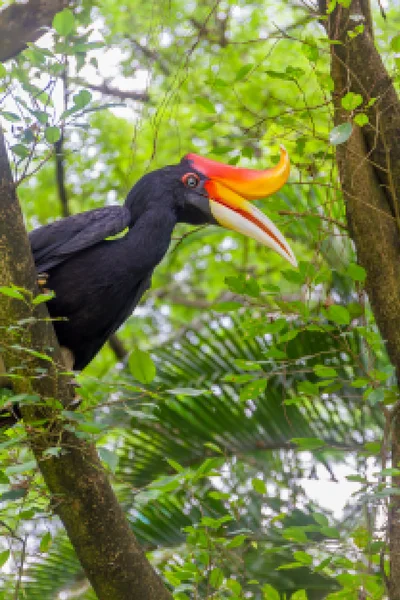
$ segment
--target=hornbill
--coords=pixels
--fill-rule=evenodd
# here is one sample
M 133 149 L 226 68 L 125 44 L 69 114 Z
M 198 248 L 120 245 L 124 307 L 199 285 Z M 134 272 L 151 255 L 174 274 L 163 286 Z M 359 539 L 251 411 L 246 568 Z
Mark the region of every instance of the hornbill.
M 46 302 L 60 346 L 67 349 L 72 359 L 67 368 L 82 370 L 100 350 L 111 334 L 116 331 L 132 312 L 150 285 L 152 273 L 167 251 L 175 225 L 180 222 L 196 225 L 210 223 L 237 231 L 273 249 L 295 267 L 296 259 L 287 241 L 268 217 L 248 201 L 264 198 L 278 191 L 284 185 L 289 175 L 290 165 L 287 151 L 281 146 L 280 161 L 274 168 L 263 170 L 253 170 L 226 165 L 194 154 L 187 154 L 179 164 L 162 168 L 144 175 L 130 191 L 123 206 L 110 206 L 67 217 L 32 231 L 29 236 L 38 277 L 46 280 L 45 287 L 55 292 L 55 297 Z M 114 239 L 109 238 L 127 230 L 125 234 Z

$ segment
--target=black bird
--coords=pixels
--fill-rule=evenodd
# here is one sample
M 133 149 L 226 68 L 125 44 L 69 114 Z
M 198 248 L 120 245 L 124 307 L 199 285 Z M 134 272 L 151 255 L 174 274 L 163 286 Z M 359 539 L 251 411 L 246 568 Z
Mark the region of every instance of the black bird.
M 123 206 L 114 206 L 97 209 L 65 218 L 32 231 L 29 236 L 38 276 L 46 279 L 45 287 L 55 292 L 55 296 L 47 304 L 60 345 L 67 350 L 71 359 L 66 367 L 81 371 L 97 354 L 112 333 L 116 331 L 132 312 L 150 285 L 153 271 L 167 251 L 175 225 L 179 222 L 192 224 L 213 223 L 238 231 L 273 249 L 295 266 L 296 260 L 290 246 L 276 227 L 264 214 L 247 201 L 271 195 L 283 186 L 289 175 L 289 159 L 285 149 L 281 147 L 281 159 L 276 167 L 262 171 L 237 168 L 191 154 L 186 155 L 179 164 L 163 168 L 143 176 L 130 191 Z M 126 233 L 115 239 L 107 239 L 127 229 Z

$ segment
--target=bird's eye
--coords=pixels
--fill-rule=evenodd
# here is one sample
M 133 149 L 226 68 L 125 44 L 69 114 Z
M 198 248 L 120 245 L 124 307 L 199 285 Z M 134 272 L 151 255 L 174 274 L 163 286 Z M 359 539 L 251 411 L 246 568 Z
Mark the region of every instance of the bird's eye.
M 182 181 L 186 187 L 192 188 L 196 188 L 198 185 L 200 181 L 200 179 L 198 175 L 194 173 L 187 173 L 182 177 Z

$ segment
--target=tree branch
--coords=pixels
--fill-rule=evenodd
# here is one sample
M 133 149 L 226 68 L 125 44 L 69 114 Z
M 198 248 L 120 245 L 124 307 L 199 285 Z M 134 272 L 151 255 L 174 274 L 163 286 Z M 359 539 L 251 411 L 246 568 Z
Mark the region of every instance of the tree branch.
M 4 62 L 16 56 L 27 47 L 27 43 L 34 42 L 44 34 L 46 28 L 51 26 L 54 15 L 70 4 L 70 0 L 30 0 L 26 3 L 13 3 L 4 10 L 0 12 L 0 62 Z
M 105 81 L 100 84 L 94 84 L 80 78 L 71 78 L 70 81 L 106 95 L 116 97 L 125 100 L 127 99 L 145 103 L 145 102 L 149 102 L 150 98 L 149 94 L 145 92 L 129 91 L 121 90 L 109 85 L 107 81 Z
M 28 300 L 37 293 L 35 268 L 12 178 L 3 136 L 0 131 L 0 259 L 2 264 L 0 285 L 8 287 L 15 285 L 25 289 L 24 300 L 0 294 L 0 328 L 2 332 L 2 349 L 5 367 L 19 374 L 14 385 L 15 392 L 36 394 L 42 399 L 40 403 L 21 407 L 29 439 L 41 473 L 53 499 L 54 509 L 62 521 L 83 568 L 100 600 L 171 600 L 171 596 L 143 553 L 119 505 L 98 457 L 95 447 L 65 428 L 58 412 L 54 407 L 54 399 L 58 399 L 66 408 L 73 401 L 73 391 L 68 381 L 70 377 L 60 371 L 62 364 L 60 350 L 44 304 L 35 306 Z M 46 451 L 56 448 L 60 449 L 57 455 Z

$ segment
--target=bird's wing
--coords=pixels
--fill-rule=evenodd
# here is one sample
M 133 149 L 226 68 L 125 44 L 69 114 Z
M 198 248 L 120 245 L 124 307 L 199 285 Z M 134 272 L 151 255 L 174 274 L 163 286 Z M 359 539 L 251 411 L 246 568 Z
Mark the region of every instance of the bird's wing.
M 38 273 L 43 273 L 64 261 L 73 254 L 96 244 L 107 238 L 122 232 L 130 223 L 130 211 L 124 206 L 110 206 L 74 215 L 36 229 L 29 234 L 32 251 Z

